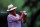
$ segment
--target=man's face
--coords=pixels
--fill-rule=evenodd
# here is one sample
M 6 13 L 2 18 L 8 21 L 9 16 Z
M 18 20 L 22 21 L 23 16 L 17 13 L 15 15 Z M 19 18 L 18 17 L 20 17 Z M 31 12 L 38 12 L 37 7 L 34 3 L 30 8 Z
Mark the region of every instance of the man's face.
M 13 13 L 11 14 L 16 14 L 16 10 L 15 9 L 11 11 Z

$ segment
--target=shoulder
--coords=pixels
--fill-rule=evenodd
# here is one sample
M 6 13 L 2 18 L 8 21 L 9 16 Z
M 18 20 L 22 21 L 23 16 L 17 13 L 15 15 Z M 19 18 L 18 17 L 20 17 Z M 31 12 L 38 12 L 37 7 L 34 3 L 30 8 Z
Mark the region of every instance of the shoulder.
M 19 16 L 21 15 L 17 14 L 15 14 Z
M 9 14 L 7 17 L 11 17 L 13 16 Z

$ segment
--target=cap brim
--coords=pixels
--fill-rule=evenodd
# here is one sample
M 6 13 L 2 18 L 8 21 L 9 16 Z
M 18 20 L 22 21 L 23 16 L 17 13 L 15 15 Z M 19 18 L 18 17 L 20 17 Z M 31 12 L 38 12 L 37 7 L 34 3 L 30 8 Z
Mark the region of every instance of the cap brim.
M 9 10 L 6 11 L 11 11 L 17 8 L 18 7 L 15 7 Z

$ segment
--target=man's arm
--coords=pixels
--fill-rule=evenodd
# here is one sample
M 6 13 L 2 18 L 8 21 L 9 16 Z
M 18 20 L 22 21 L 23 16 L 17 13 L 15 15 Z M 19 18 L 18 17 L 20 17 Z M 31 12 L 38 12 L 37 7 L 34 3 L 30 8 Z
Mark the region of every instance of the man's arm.
M 23 15 L 23 11 L 20 11 L 21 15 L 18 20 L 20 21 L 22 19 Z
M 26 21 L 27 15 L 25 15 L 23 21 L 24 24 Z
M 25 14 L 23 21 L 24 24 L 26 21 L 27 16 L 27 12 L 25 10 L 24 12 L 24 16 Z

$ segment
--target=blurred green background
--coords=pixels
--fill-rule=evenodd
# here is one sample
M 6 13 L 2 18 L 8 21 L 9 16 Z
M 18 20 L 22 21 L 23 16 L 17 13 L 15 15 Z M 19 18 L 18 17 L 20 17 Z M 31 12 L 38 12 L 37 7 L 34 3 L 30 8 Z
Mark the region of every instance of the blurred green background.
M 8 14 L 6 13 L 6 14 L 2 12 L 7 12 L 6 10 L 8 9 L 8 5 L 11 4 L 12 4 L 18 8 L 15 10 L 20 11 L 27 11 L 27 18 L 28 24 L 27 23 L 26 21 L 25 25 L 23 22 L 22 27 L 29 27 L 27 25 L 30 24 L 31 18 L 31 14 L 35 14 L 39 9 L 40 11 L 39 7 L 40 9 L 40 2 L 38 0 L 37 5 L 37 7 L 32 7 L 30 11 L 30 6 L 32 6 L 32 2 L 36 2 L 36 0 L 30 0 L 31 1 L 27 7 L 26 5 L 23 9 L 22 7 L 25 3 L 25 2 L 29 1 L 27 0 L 0 0 L 0 17 L 1 15 L 4 16 Z M 38 15 L 34 25 L 34 27 L 40 27 L 40 15 Z M 5 27 L 5 26 L 6 25 L 2 26 Z

